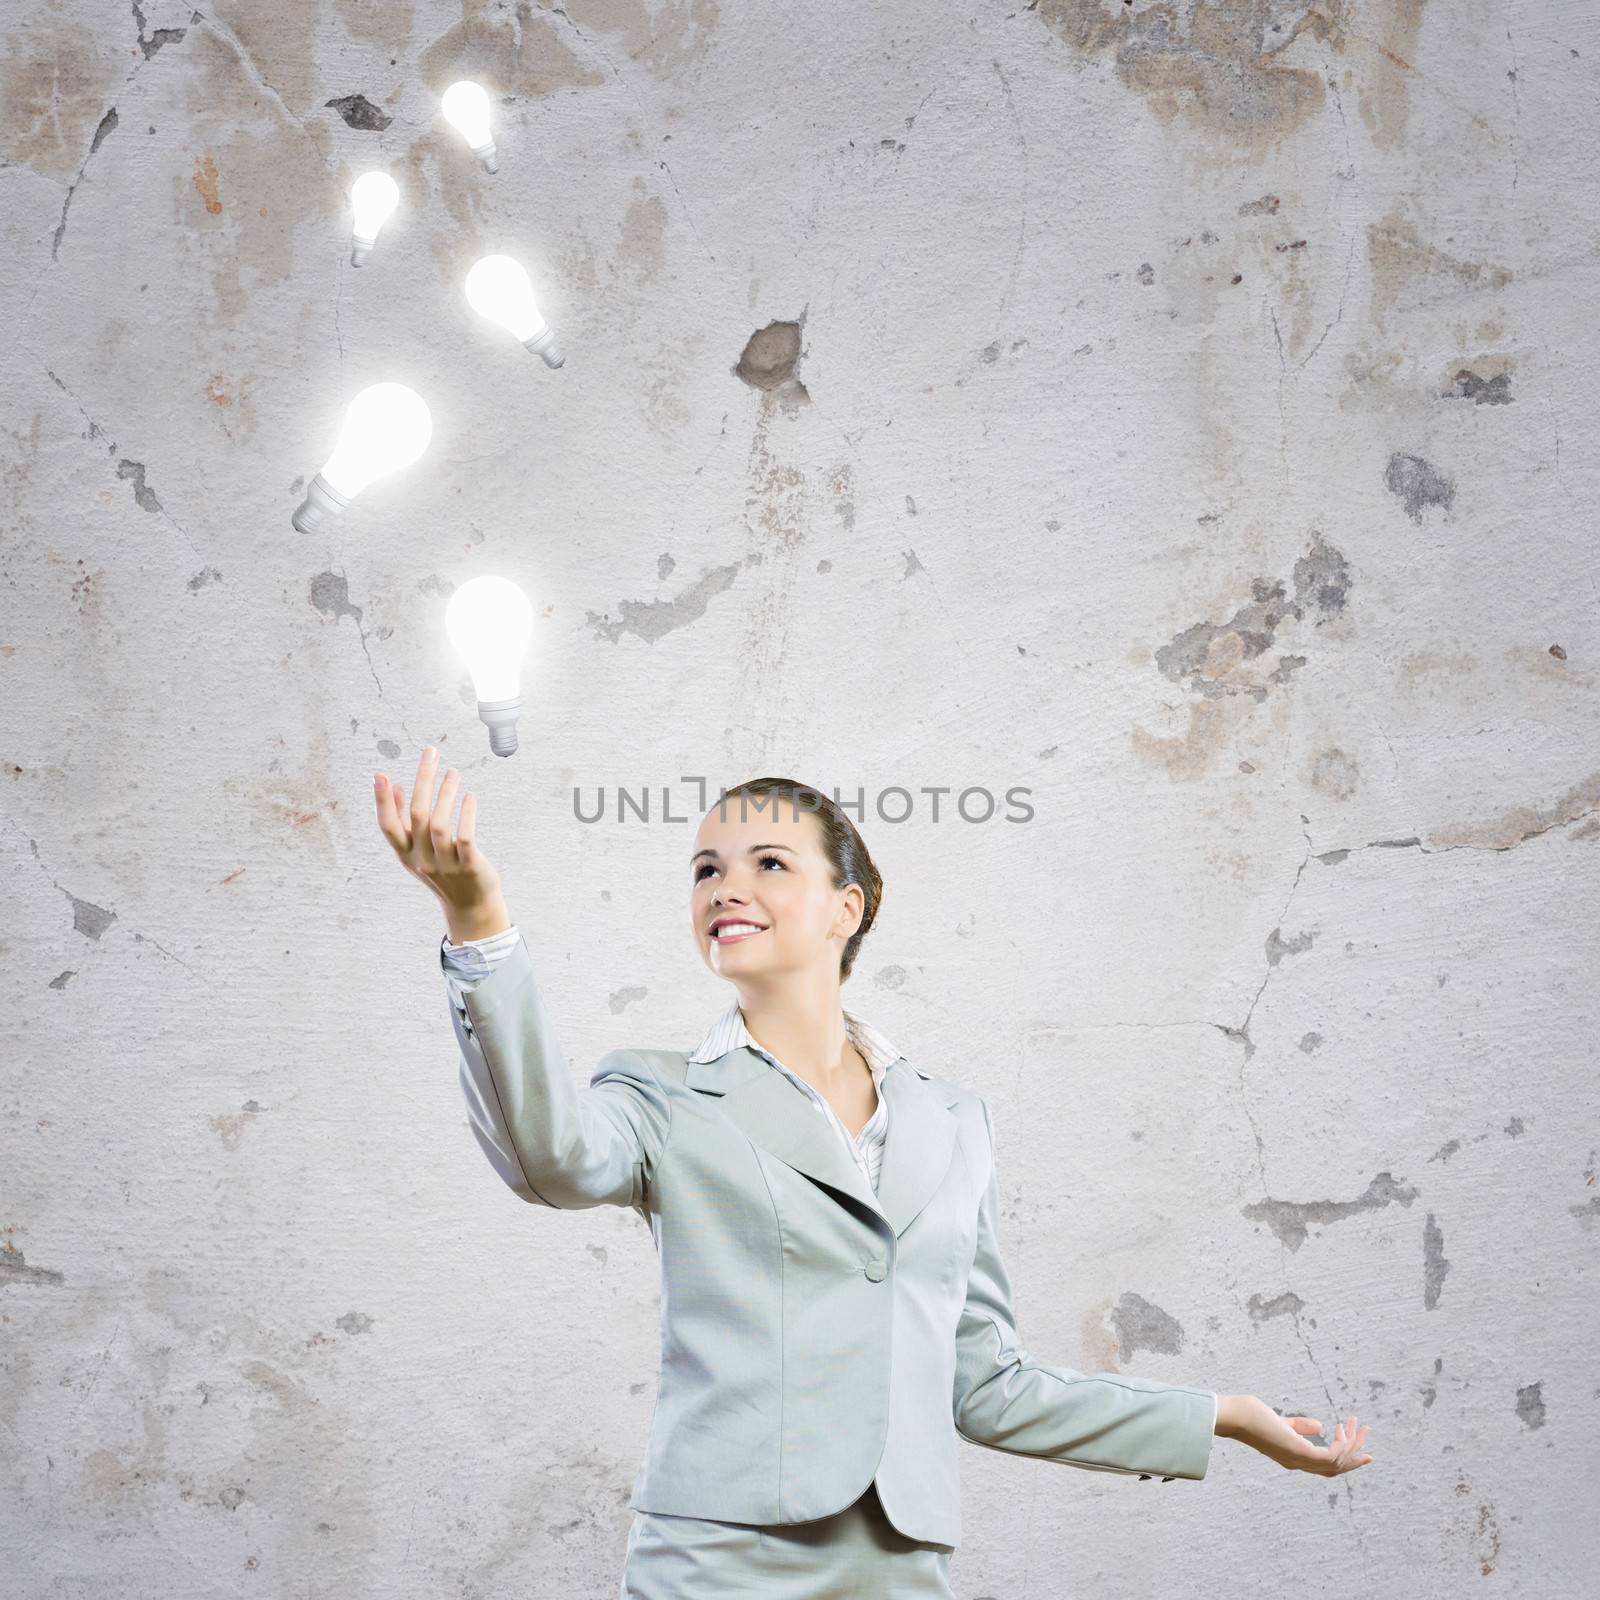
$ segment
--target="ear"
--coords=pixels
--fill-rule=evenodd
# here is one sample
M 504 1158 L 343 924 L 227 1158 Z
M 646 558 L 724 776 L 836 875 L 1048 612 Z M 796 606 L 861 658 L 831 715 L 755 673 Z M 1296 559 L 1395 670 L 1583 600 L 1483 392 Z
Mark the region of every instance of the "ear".
M 850 883 L 841 891 L 842 905 L 833 930 L 847 940 L 857 931 L 864 917 L 864 894 L 858 884 Z

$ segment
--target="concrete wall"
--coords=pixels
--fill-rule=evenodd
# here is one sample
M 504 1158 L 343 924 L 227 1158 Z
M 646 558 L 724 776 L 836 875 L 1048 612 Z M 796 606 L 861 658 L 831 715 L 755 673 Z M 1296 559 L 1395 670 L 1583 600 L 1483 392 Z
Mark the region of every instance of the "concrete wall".
M 1582 8 L 1405 0 L 1037 0 L 1031 7 L 628 0 L 503 4 L 20 0 L 7 9 L 0 100 L 3 544 L 0 548 L 0 801 L 4 807 L 4 1057 L 0 1079 L 0 1589 L 17 1596 L 575 1596 L 613 1592 L 654 1392 L 657 1296 L 649 1235 L 628 1212 L 551 1217 L 501 1190 L 468 1134 L 437 957 L 440 917 L 376 832 L 370 774 L 410 778 L 431 741 L 479 796 L 479 834 L 545 972 L 577 1076 L 619 1043 L 691 1048 L 730 993 L 697 963 L 685 921 L 697 787 L 775 771 L 862 797 L 887 896 L 846 997 L 910 1055 L 992 1100 L 1022 1336 L 1039 1358 L 1257 1394 L 1287 1412 L 1370 1422 L 1373 1464 L 1330 1483 L 1219 1441 L 1205 1483 L 1139 1483 L 968 1449 L 961 1595 L 1276 1595 L 1284 1590 L 1579 1595 L 1594 1557 L 1597 942 L 1600 830 L 1594 469 L 1596 21 Z M 381 378 L 412 383 L 433 408 L 430 453 L 314 537 L 289 523 L 354 391 Z M 517 756 L 495 759 L 442 623 L 452 587 L 482 571 L 521 582 L 539 618 Z M 465 305 L 463 272 L 488 249 L 523 258 L 569 356 L 551 371 Z M 437 114 L 437 93 L 470 72 L 495 90 L 501 170 L 485 175 Z M 370 164 L 395 173 L 404 199 L 367 266 L 350 267 L 345 189 Z M 572 800 L 651 790 L 652 822 L 578 822 Z M 994 794 L 991 821 L 933 814 L 924 787 Z M 892 786 L 914 792 L 907 822 L 876 814 Z

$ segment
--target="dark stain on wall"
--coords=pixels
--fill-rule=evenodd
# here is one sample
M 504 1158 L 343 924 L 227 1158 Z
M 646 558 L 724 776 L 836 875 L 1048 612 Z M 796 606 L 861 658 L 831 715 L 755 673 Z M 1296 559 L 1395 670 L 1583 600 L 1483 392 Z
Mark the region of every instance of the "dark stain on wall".
M 347 126 L 360 131 L 382 132 L 391 124 L 392 118 L 379 107 L 360 94 L 352 94 L 326 101 L 326 106 L 337 111 Z

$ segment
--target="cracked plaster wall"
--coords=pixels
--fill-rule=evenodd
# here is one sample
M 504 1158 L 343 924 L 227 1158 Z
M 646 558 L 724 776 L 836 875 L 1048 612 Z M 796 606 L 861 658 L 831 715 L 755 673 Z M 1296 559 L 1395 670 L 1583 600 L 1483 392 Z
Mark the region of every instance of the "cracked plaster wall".
M 1593 403 L 1597 26 L 1574 8 L 1410 0 L 1042 0 L 1023 8 L 714 3 L 18 3 L 0 68 L 0 305 L 9 333 L 0 404 L 0 804 L 4 804 L 4 1061 L 0 1081 L 0 1588 L 14 1595 L 609 1593 L 653 1401 L 657 1306 L 650 1239 L 631 1214 L 535 1215 L 498 1188 L 467 1133 L 436 953 L 439 919 L 375 832 L 370 772 L 410 779 L 424 742 L 462 767 L 513 909 L 544 965 L 576 1074 L 615 1044 L 691 1046 L 727 993 L 698 966 L 682 924 L 689 825 L 580 825 L 571 791 L 726 782 L 773 769 L 872 797 L 892 785 L 1030 789 L 1026 824 L 866 820 L 888 888 L 847 996 L 911 1055 L 990 1098 L 1000 1146 L 1005 1238 L 1025 1345 L 1041 1359 L 1259 1394 L 1285 1411 L 1370 1422 L 1375 1463 L 1325 1487 L 1219 1441 L 1203 1486 L 1110 1479 L 969 1449 L 958 1593 L 1279 1593 L 1283 1560 L 1429 1596 L 1496 1574 L 1517 1593 L 1579 1594 L 1593 1557 L 1596 954 L 1600 838 Z M 495 761 L 441 624 L 452 586 L 487 569 L 523 583 L 541 622 L 518 758 Z M 436 418 L 430 454 L 314 538 L 288 521 L 357 387 L 410 381 Z M 552 373 L 466 309 L 460 279 L 487 248 L 525 259 L 569 358 Z M 435 114 L 437 92 L 467 72 L 494 92 L 501 172 L 486 177 Z M 349 268 L 344 191 L 371 164 L 396 173 L 404 199 L 366 268 Z

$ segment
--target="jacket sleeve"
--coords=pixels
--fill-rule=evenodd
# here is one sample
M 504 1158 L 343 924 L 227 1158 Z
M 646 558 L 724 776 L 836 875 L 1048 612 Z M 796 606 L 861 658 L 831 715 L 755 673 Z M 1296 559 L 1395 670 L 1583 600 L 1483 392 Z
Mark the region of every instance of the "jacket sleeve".
M 482 975 L 468 981 L 449 981 L 451 1020 L 461 1054 L 459 1079 L 474 1137 L 498 1176 L 523 1200 L 559 1209 L 578 1209 L 607 1204 L 640 1208 L 670 1130 L 671 1104 L 649 1063 L 635 1051 L 613 1050 L 601 1059 L 586 1088 L 574 1084 L 536 981 L 527 947 L 519 934 Z
M 1110 1372 L 1085 1374 L 1035 1359 L 1021 1346 L 1012 1308 L 1011 1288 L 997 1233 L 999 1199 L 990 1108 L 982 1101 L 990 1154 L 988 1177 L 979 1207 L 977 1243 L 957 1332 L 957 1357 L 953 1401 L 956 1430 L 965 1438 L 990 1449 L 1037 1457 L 1089 1470 L 1200 1479 L 1207 1473 L 1218 1397 L 1209 1390 Z

